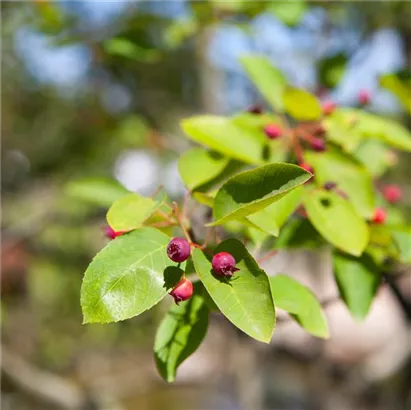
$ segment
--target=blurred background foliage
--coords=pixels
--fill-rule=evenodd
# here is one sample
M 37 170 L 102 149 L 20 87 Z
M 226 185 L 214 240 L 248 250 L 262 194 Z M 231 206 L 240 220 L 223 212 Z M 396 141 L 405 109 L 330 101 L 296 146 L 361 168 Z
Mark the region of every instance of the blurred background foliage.
M 167 392 L 159 380 L 152 376 L 151 344 L 159 313 L 155 311 L 125 322 L 104 326 L 82 326 L 79 296 L 82 274 L 90 259 L 106 242 L 103 233 L 105 211 L 109 204 L 128 190 L 149 194 L 162 183 L 172 198 L 179 198 L 185 192 L 177 173 L 176 160 L 189 145 L 181 136 L 178 120 L 193 113 L 233 113 L 261 101 L 238 63 L 240 55 L 255 52 L 264 54 L 285 73 L 291 82 L 341 104 L 354 105 L 359 88 L 369 89 L 373 97 L 370 110 L 400 119 L 410 126 L 409 112 L 411 45 L 411 5 L 406 1 L 366 2 L 183 1 L 99 2 L 75 1 L 52 2 L 35 0 L 30 2 L 2 2 L 2 246 L 2 341 L 6 359 L 2 384 L 4 409 L 84 408 L 159 408 L 248 408 L 238 392 L 245 382 L 241 377 L 225 383 L 210 396 L 206 387 L 194 382 Z M 267 387 L 262 394 L 266 408 L 295 409 L 321 408 L 320 401 L 307 398 L 312 390 L 302 382 L 284 396 Z M 62 390 L 55 399 L 35 389 L 27 372 L 39 370 L 73 380 L 82 390 Z M 410 212 L 410 155 L 392 153 L 399 165 L 387 174 L 387 180 L 401 183 L 405 192 L 404 210 Z M 121 372 L 121 382 L 141 387 L 118 402 L 120 388 L 102 392 Z M 402 409 L 400 396 L 394 394 L 380 409 Z M 156 385 L 154 399 L 145 374 Z M 293 372 L 294 361 L 288 368 L 281 362 L 283 371 Z M 182 392 L 188 397 L 186 404 L 179 402 Z M 97 382 L 96 377 L 103 374 L 106 378 Z M 196 381 L 202 378 L 193 369 Z

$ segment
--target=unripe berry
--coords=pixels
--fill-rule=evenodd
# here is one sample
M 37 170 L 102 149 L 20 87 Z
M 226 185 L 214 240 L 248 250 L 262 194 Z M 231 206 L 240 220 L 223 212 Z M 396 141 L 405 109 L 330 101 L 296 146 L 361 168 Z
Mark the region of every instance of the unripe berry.
M 282 134 L 282 130 L 281 127 L 275 124 L 269 124 L 263 128 L 266 135 L 269 139 L 275 139 L 279 138 Z
M 329 181 L 330 182 L 326 182 L 323 186 L 324 189 L 328 191 L 334 190 L 336 188 L 337 184 L 335 182 Z
M 335 103 L 332 101 L 325 101 L 322 105 L 322 110 L 324 115 L 329 115 L 334 111 L 336 107 L 336 103 Z
M 318 152 L 322 152 L 326 150 L 326 146 L 324 141 L 318 138 L 316 138 L 312 141 L 311 145 L 313 150 Z
M 246 110 L 250 113 L 255 114 L 262 114 L 263 110 L 262 106 L 258 104 L 255 104 L 251 106 Z
M 299 166 L 305 170 L 313 174 L 314 172 L 313 168 L 309 164 L 305 163 L 300 163 Z
M 188 242 L 183 238 L 173 238 L 169 243 L 167 247 L 167 254 L 170 259 L 175 262 L 184 262 L 189 257 L 190 253 L 190 246 Z
M 212 266 L 214 271 L 218 276 L 222 276 L 231 277 L 235 271 L 238 271 L 239 269 L 235 267 L 236 263 L 235 259 L 230 253 L 226 252 L 221 252 L 213 256 L 212 262 Z
M 119 236 L 126 232 L 127 231 L 116 231 L 111 227 L 108 224 L 104 229 L 104 234 L 107 238 L 112 239 L 114 239 Z
M 178 305 L 179 303 L 180 302 L 188 300 L 193 294 L 193 285 L 191 281 L 185 278 L 182 278 L 175 286 L 169 294 L 173 297 L 176 304 Z
M 359 104 L 364 106 L 365 105 L 369 104 L 371 99 L 371 96 L 368 90 L 363 89 L 359 91 L 358 96 L 358 100 Z
M 391 203 L 395 203 L 402 199 L 402 192 L 398 185 L 390 184 L 392 185 L 387 185 L 383 187 L 382 191 L 383 195 L 387 201 Z
M 385 209 L 381 208 L 376 208 L 374 212 L 373 218 L 372 221 L 377 224 L 382 224 L 385 222 L 387 215 Z

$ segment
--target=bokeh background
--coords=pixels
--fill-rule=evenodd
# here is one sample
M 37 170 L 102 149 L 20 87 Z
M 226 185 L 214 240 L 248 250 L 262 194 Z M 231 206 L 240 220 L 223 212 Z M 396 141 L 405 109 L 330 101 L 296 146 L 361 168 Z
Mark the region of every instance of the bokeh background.
M 189 145 L 179 128 L 179 119 L 195 113 L 231 114 L 261 100 L 237 62 L 241 55 L 260 52 L 282 69 L 291 82 L 344 105 L 355 104 L 359 89 L 366 89 L 373 95 L 370 110 L 410 123 L 396 97 L 379 86 L 379 75 L 406 70 L 411 64 L 411 2 L 377 2 L 277 1 L 273 2 L 215 1 L 70 1 L 52 2 L 36 0 L 23 2 L 1 2 L 2 16 L 2 154 L 2 272 L 1 276 L 2 312 L 2 404 L 4 410 L 104 409 L 108 410 L 217 409 L 265 410 L 411 410 L 410 320 L 392 292 L 382 288 L 365 323 L 355 323 L 340 302 L 326 307 L 332 338 L 326 342 L 306 335 L 291 321 L 280 322 L 272 344 L 267 347 L 243 337 L 220 317 L 213 317 L 206 341 L 196 354 L 181 367 L 176 384 L 169 386 L 157 376 L 151 351 L 156 327 L 169 301 L 137 318 L 116 324 L 83 326 L 79 298 L 82 275 L 91 258 L 107 241 L 103 234 L 106 207 L 125 189 L 150 195 L 162 183 L 172 199 L 180 199 L 185 192 L 177 171 L 177 158 Z M 337 292 L 331 278 L 328 253 L 301 252 L 279 256 L 267 269 L 293 274 L 313 288 L 321 300 L 329 300 Z M 410 212 L 411 155 L 399 154 L 398 164 L 386 179 L 401 184 L 405 193 L 404 210 Z M 400 283 L 404 296 L 411 298 L 410 281 Z

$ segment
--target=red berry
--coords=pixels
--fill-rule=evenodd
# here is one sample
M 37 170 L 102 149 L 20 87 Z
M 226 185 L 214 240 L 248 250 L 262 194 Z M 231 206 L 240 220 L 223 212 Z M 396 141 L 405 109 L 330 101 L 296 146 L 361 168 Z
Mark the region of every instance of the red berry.
M 213 256 L 212 262 L 212 266 L 214 271 L 218 276 L 222 276 L 231 277 L 235 271 L 240 270 L 235 267 L 236 263 L 235 258 L 229 253 L 225 252 L 221 252 Z
M 169 243 L 167 247 L 167 254 L 170 259 L 175 262 L 184 262 L 189 257 L 190 253 L 190 246 L 186 239 L 182 238 L 173 238 Z
M 333 190 L 336 188 L 337 184 L 335 182 L 329 181 L 330 182 L 326 182 L 323 186 L 324 189 L 328 191 Z
M 360 105 L 366 105 L 370 103 L 371 97 L 371 96 L 368 90 L 363 89 L 359 91 L 358 96 L 358 101 Z
M 185 278 L 182 278 L 172 290 L 169 294 L 173 297 L 175 302 L 177 305 L 182 301 L 188 300 L 193 294 L 193 285 L 191 281 Z
M 305 170 L 313 174 L 314 172 L 313 168 L 308 164 L 306 163 L 300 163 L 299 166 Z
M 336 103 L 332 101 L 325 101 L 322 105 L 322 110 L 324 115 L 329 115 L 334 111 L 336 107 Z
M 377 224 L 382 224 L 385 222 L 387 215 L 385 209 L 381 208 L 376 208 L 374 212 L 373 218 L 372 221 Z
M 324 141 L 318 138 L 313 139 L 313 140 L 311 144 L 313 150 L 318 152 L 322 152 L 326 150 L 326 146 Z
M 266 135 L 269 139 L 275 139 L 279 138 L 282 134 L 282 130 L 281 127 L 275 124 L 269 124 L 263 128 Z
M 104 234 L 107 238 L 112 239 L 114 239 L 119 236 L 126 232 L 127 231 L 116 231 L 111 227 L 108 224 L 104 229 Z
M 391 203 L 395 203 L 402 199 L 402 192 L 398 185 L 390 184 L 392 185 L 387 185 L 383 187 L 382 192 L 385 199 Z
M 258 104 L 255 104 L 251 106 L 246 110 L 250 113 L 255 114 L 262 114 L 263 110 L 263 108 L 262 106 Z

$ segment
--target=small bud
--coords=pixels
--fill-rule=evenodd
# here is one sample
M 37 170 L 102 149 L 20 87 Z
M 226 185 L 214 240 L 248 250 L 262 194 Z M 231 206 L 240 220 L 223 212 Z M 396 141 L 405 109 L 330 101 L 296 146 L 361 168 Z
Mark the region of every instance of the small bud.
M 235 267 L 236 263 L 235 258 L 229 253 L 225 252 L 221 252 L 213 256 L 212 262 L 212 266 L 214 271 L 218 276 L 222 276 L 231 277 L 235 271 L 240 270 Z
M 299 166 L 305 170 L 313 174 L 314 172 L 313 168 L 308 164 L 306 163 L 300 163 Z
M 263 107 L 261 105 L 257 104 L 253 104 L 246 110 L 250 113 L 258 115 L 263 113 Z
M 336 103 L 332 101 L 325 101 L 322 105 L 322 110 L 324 115 L 329 115 L 334 111 L 336 107 Z
M 328 191 L 334 190 L 336 188 L 337 184 L 335 182 L 329 181 L 330 182 L 326 182 L 323 186 L 324 189 Z
M 114 239 L 119 236 L 125 233 L 127 231 L 116 231 L 111 227 L 108 224 L 104 229 L 104 234 L 107 238 L 112 239 Z
M 184 262 L 189 257 L 190 253 L 190 246 L 188 242 L 183 238 L 173 238 L 169 243 L 167 247 L 167 254 L 170 259 L 175 262 Z
M 392 184 L 390 184 L 392 185 L 387 185 L 383 187 L 382 192 L 385 199 L 389 202 L 394 204 L 401 200 L 402 196 L 402 192 L 398 185 Z
M 269 139 L 275 139 L 279 138 L 282 134 L 282 130 L 281 127 L 275 124 L 269 124 L 263 128 L 266 135 Z
M 175 302 L 178 305 L 180 301 L 181 302 L 190 299 L 193 294 L 193 285 L 191 281 L 185 278 L 182 278 L 172 290 L 169 294 L 173 297 Z
M 360 105 L 364 106 L 370 103 L 371 99 L 371 96 L 368 90 L 363 89 L 359 91 L 358 96 L 358 101 Z
M 326 151 L 326 146 L 324 141 L 318 138 L 316 138 L 312 141 L 311 145 L 313 150 L 318 152 L 322 152 Z
M 381 208 L 376 208 L 374 212 L 373 218 L 372 221 L 377 224 L 382 224 L 385 222 L 387 215 L 385 209 Z

